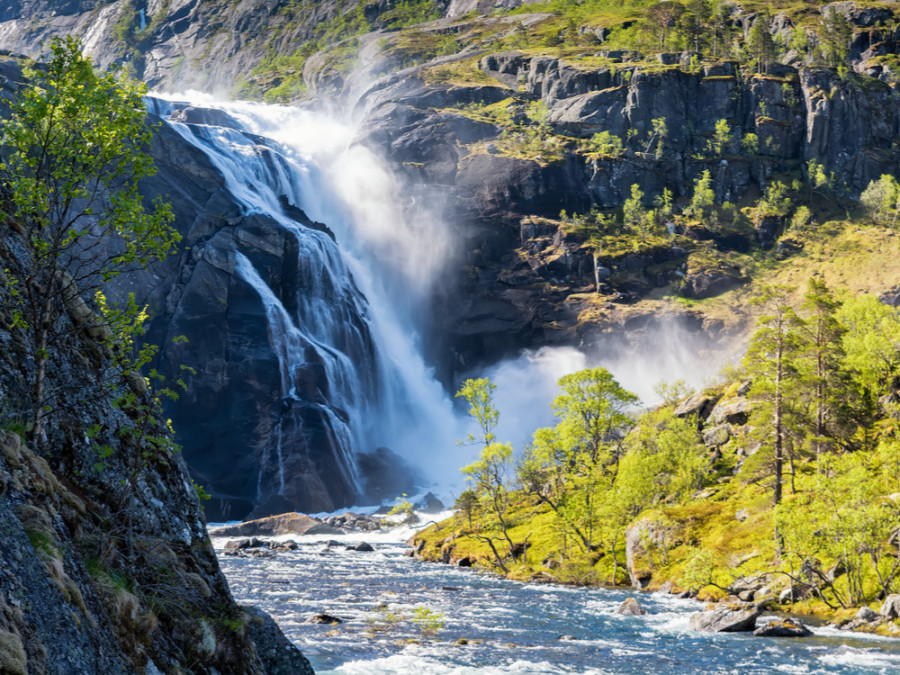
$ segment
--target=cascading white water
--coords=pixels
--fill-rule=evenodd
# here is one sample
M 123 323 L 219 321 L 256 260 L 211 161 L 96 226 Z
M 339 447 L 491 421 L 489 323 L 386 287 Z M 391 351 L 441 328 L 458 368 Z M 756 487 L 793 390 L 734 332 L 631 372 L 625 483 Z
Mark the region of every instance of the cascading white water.
M 352 145 L 353 129 L 329 118 L 293 108 L 216 101 L 202 94 L 192 94 L 150 99 L 150 110 L 164 119 L 189 100 L 192 106 L 215 108 L 237 121 L 239 128 L 170 122 L 188 142 L 203 150 L 225 178 L 229 190 L 246 212 L 267 215 L 297 238 L 303 291 L 293 312 L 289 310 L 246 256 L 236 253 L 235 272 L 256 291 L 265 308 L 270 343 L 278 358 L 284 400 L 300 400 L 294 388 L 295 372 L 304 366 L 311 349 L 326 368 L 329 391 L 321 411 L 327 418 L 348 479 L 355 482 L 353 453 L 387 446 L 418 466 L 447 475 L 461 464 L 458 454 L 441 451 L 461 435 L 448 397 L 429 372 L 419 352 L 416 311 L 450 252 L 439 221 L 424 216 L 413 223 L 405 217 L 399 184 L 370 151 Z M 258 495 L 284 490 L 285 475 L 282 427 L 273 433 L 273 446 L 262 451 Z M 334 230 L 340 249 L 325 232 L 302 226 L 284 213 L 286 203 Z
M 256 292 L 265 306 L 271 345 L 278 355 L 284 400 L 299 400 L 292 381 L 311 349 L 326 368 L 330 391 L 321 411 L 339 448 L 341 470 L 354 481 L 354 454 L 387 445 L 447 487 L 461 483 L 458 468 L 472 458 L 473 448 L 458 450 L 453 441 L 465 436 L 465 421 L 457 420 L 447 395 L 432 376 L 421 355 L 419 310 L 454 254 L 447 225 L 424 205 L 412 203 L 397 180 L 370 150 L 353 143 L 354 127 L 319 112 L 244 102 L 222 102 L 200 92 L 149 100 L 152 112 L 167 118 L 184 101 L 228 115 L 210 118 L 237 128 L 172 123 L 187 140 L 204 151 L 224 175 L 230 191 L 243 205 L 246 213 L 265 213 L 297 237 L 304 292 L 292 314 L 246 257 L 238 257 L 236 271 Z M 701 384 L 688 338 L 680 339 L 673 326 L 663 329 L 660 337 L 645 336 L 642 352 L 629 351 L 612 360 L 600 353 L 586 354 L 574 348 L 546 348 L 499 364 L 488 372 L 499 385 L 495 401 L 502 414 L 499 436 L 523 448 L 536 425 L 553 423 L 548 403 L 557 392 L 556 381 L 562 375 L 588 366 L 607 365 L 627 388 L 637 390 L 645 402 L 653 402 L 652 386 L 660 380 L 687 376 L 693 385 Z M 283 492 L 285 481 L 283 430 L 280 426 L 261 460 L 272 469 L 260 477 L 259 493 L 267 479 Z M 285 214 L 285 204 L 301 209 L 312 220 L 322 222 L 335 233 L 337 244 L 324 232 L 302 226 Z

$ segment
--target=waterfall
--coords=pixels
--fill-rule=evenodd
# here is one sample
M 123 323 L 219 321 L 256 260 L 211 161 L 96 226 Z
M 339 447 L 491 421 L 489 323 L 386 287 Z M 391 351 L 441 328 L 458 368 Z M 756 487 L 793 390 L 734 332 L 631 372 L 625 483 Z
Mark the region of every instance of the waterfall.
M 164 119 L 190 144 L 202 150 L 223 176 L 230 194 L 240 203 L 244 216 L 261 215 L 275 222 L 296 245 L 298 289 L 294 294 L 274 288 L 240 241 L 235 242 L 234 275 L 252 288 L 264 310 L 269 346 L 277 358 L 283 408 L 257 452 L 256 503 L 276 495 L 290 497 L 293 475 L 318 463 L 307 459 L 301 467 L 292 458 L 295 446 L 309 441 L 308 417 L 311 407 L 325 428 L 338 476 L 327 476 L 353 486 L 358 498 L 364 497 L 355 457 L 384 445 L 414 463 L 438 474 L 457 467 L 461 460 L 442 451 L 460 436 L 449 400 L 424 363 L 419 342 L 419 310 L 450 252 L 441 222 L 423 210 L 410 220 L 400 184 L 370 151 L 352 144 L 353 128 L 324 116 L 292 108 L 245 103 L 224 103 L 194 94 L 148 98 L 148 110 Z M 311 387 L 309 371 L 322 372 Z M 207 109 L 192 118 L 183 111 Z

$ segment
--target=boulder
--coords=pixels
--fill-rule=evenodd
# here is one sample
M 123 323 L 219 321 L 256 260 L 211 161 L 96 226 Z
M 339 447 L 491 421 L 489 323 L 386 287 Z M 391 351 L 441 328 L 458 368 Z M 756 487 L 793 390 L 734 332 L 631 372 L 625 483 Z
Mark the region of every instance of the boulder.
M 705 632 L 748 632 L 756 629 L 756 620 L 762 612 L 752 605 L 743 605 L 734 603 L 723 607 L 711 605 L 704 611 L 691 615 L 690 624 L 693 630 Z
M 302 535 L 311 534 L 342 534 L 341 530 L 324 524 L 322 521 L 303 514 L 295 513 L 287 513 L 285 514 L 247 521 L 233 526 L 228 526 L 212 529 L 210 531 L 211 536 L 238 536 L 253 537 L 266 535 L 271 536 L 290 534 Z
M 433 493 L 428 492 L 416 506 L 417 510 L 427 514 L 434 514 L 445 510 L 446 508 L 442 501 L 436 497 Z
M 721 401 L 715 406 L 710 414 L 710 418 L 713 423 L 717 425 L 726 423 L 739 426 L 747 423 L 751 407 L 749 401 L 745 398 L 733 398 L 725 401 Z
M 736 286 L 742 284 L 745 280 L 740 272 L 728 273 L 719 270 L 690 274 L 684 276 L 681 293 L 685 298 L 704 299 L 719 295 Z
M 286 638 L 272 618 L 265 612 L 255 606 L 244 606 L 242 608 L 249 619 L 246 629 L 255 646 L 257 654 L 267 675 L 314 675 L 314 671 L 309 662 L 291 641 Z
M 703 420 L 707 418 L 718 401 L 718 397 L 712 397 L 697 393 L 691 396 L 680 403 L 673 413 L 677 417 L 687 417 L 695 414 L 699 419 Z
M 883 618 L 880 614 L 876 612 L 872 609 L 866 606 L 860 608 L 854 618 L 867 622 L 875 621 Z
M 374 552 L 374 548 L 372 545 L 365 542 L 362 542 L 355 546 L 350 549 L 360 552 Z
M 648 613 L 639 603 L 635 598 L 628 598 L 616 609 L 616 613 L 622 615 L 644 615 Z
M 900 618 L 900 594 L 890 594 L 884 601 L 880 609 L 880 614 L 890 619 Z
M 343 620 L 337 617 L 323 613 L 317 613 L 307 618 L 303 623 L 310 624 L 326 624 L 330 625 L 342 623 Z
M 753 632 L 754 636 L 767 637 L 808 637 L 813 635 L 813 632 L 800 622 L 788 618 L 783 620 L 770 621 Z
M 722 424 L 705 429 L 702 434 L 703 444 L 709 448 L 717 448 L 723 446 L 731 437 L 731 427 L 727 424 Z

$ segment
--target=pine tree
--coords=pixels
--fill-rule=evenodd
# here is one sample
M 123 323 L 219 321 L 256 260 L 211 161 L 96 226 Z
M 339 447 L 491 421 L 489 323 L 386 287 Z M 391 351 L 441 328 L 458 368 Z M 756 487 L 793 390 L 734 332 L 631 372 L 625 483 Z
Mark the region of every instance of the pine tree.
M 841 305 L 823 280 L 812 276 L 809 280 L 803 308 L 806 314 L 806 320 L 803 326 L 805 337 L 802 356 L 808 367 L 807 383 L 812 403 L 813 439 L 818 471 L 821 472 L 821 456 L 828 446 L 828 425 L 840 405 L 840 399 L 850 383 L 842 382 L 840 366 L 844 356 L 841 342 L 844 332 L 835 315 Z
M 768 286 L 751 302 L 762 307 L 764 313 L 757 321 L 757 326 L 744 359 L 744 366 L 754 377 L 749 395 L 754 404 L 754 416 L 763 431 L 763 444 L 771 447 L 773 488 L 773 499 L 775 506 L 781 502 L 783 490 L 783 473 L 789 410 L 789 398 L 797 383 L 796 360 L 801 343 L 801 336 L 798 330 L 802 323 L 788 301 L 793 288 L 786 286 Z

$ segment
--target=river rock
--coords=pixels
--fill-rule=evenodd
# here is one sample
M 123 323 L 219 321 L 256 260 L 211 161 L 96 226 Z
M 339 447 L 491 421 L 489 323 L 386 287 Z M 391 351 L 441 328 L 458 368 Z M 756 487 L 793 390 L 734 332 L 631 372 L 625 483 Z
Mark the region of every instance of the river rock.
M 342 623 L 344 621 L 337 617 L 324 613 L 317 613 L 307 618 L 303 623 L 310 624 L 330 624 L 330 625 Z
M 305 535 L 310 534 L 343 534 L 341 530 L 327 525 L 319 520 L 303 514 L 295 513 L 287 513 L 285 514 L 247 521 L 233 526 L 226 526 L 210 530 L 211 536 L 271 536 L 287 534 Z
M 866 606 L 862 606 L 858 611 L 855 616 L 855 618 L 866 622 L 869 622 L 883 618 L 880 614 L 876 612 L 872 609 Z
M 762 612 L 751 605 L 742 605 L 735 603 L 724 607 L 709 605 L 705 611 L 697 613 L 691 615 L 690 624 L 693 630 L 705 632 L 746 632 L 753 631 L 756 626 L 756 620 Z
M 770 621 L 753 632 L 754 636 L 767 637 L 809 637 L 814 633 L 801 623 L 790 618 L 782 620 Z
M 616 609 L 616 613 L 622 615 L 644 615 L 648 613 L 639 603 L 635 598 L 628 598 Z
M 374 552 L 374 548 L 370 543 L 362 542 L 357 545 L 348 549 L 360 552 Z

